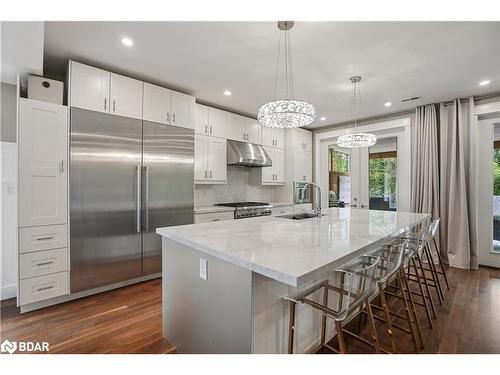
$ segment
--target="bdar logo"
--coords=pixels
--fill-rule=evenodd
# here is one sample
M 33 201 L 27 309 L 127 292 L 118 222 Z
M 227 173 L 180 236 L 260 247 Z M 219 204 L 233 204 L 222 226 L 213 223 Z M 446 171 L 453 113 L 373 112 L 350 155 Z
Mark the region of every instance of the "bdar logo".
M 17 347 L 17 343 L 15 342 L 10 342 L 9 340 L 5 340 L 0 346 L 0 351 L 5 353 L 6 352 L 12 354 L 16 351 Z

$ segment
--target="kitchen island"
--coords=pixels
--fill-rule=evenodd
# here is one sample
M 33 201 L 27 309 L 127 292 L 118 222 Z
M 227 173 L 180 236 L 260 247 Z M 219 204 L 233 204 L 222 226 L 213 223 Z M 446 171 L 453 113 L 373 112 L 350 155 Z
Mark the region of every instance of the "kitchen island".
M 423 221 L 429 219 L 430 215 L 405 212 L 395 212 L 342 208 L 329 208 L 322 217 L 297 220 L 275 216 L 170 227 L 156 229 L 162 237 L 163 315 L 163 334 L 182 353 L 286 353 L 288 336 L 288 304 L 283 300 L 284 296 L 294 296 L 302 290 L 330 277 L 334 269 L 349 260 L 375 248 Z M 319 341 L 320 332 L 319 328 L 320 316 L 305 306 L 298 306 L 296 330 L 295 352 L 302 353 L 311 351 Z M 334 331 L 329 326 L 328 336 L 333 337 Z

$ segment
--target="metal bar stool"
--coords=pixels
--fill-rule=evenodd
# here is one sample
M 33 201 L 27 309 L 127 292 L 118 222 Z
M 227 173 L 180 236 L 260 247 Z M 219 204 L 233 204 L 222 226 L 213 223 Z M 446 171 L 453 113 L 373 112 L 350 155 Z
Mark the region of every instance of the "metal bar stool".
M 306 305 L 318 311 L 322 314 L 321 342 L 316 351 L 325 348 L 336 353 L 347 353 L 344 335 L 348 335 L 374 348 L 377 353 L 381 352 L 369 299 L 377 291 L 375 274 L 379 260 L 378 258 L 359 257 L 337 269 L 332 276 L 334 280 L 340 280 L 340 286 L 333 285 L 327 280 L 302 293 L 295 298 L 285 297 L 290 303 L 289 339 L 288 350 L 289 354 L 293 354 L 296 313 L 296 304 Z M 343 326 L 343 322 L 363 307 L 366 309 L 370 325 L 371 338 L 367 339 L 348 330 Z M 337 335 L 338 349 L 326 342 L 326 330 L 327 318 L 333 319 Z M 313 295 L 318 292 L 322 295 L 321 302 L 316 302 Z M 334 307 L 332 302 L 336 302 L 338 306 Z

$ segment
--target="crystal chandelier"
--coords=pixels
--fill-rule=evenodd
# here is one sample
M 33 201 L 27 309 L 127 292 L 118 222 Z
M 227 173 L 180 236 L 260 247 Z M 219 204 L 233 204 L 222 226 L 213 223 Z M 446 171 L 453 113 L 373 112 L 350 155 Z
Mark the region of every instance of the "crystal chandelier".
M 372 146 L 376 144 L 377 140 L 376 136 L 374 134 L 366 133 L 352 133 L 337 137 L 337 145 L 343 147 L 349 148 L 364 147 L 368 147 Z M 356 98 L 358 94 L 359 90 L 359 83 L 361 80 L 361 76 L 354 76 L 349 79 L 352 84 L 352 106 L 351 106 L 354 122 L 353 127 L 355 128 L 357 126 L 356 103 Z
M 284 67 L 285 81 L 286 85 L 284 98 L 277 99 L 278 78 L 280 58 L 281 36 L 279 40 L 276 69 L 275 86 L 275 101 L 267 103 L 261 106 L 258 111 L 258 120 L 260 124 L 266 127 L 285 128 L 293 128 L 302 127 L 311 124 L 315 118 L 315 109 L 313 105 L 304 101 L 294 99 L 292 62 L 291 45 L 289 31 L 294 25 L 294 21 L 279 21 L 278 26 L 279 30 L 283 31 L 284 37 Z

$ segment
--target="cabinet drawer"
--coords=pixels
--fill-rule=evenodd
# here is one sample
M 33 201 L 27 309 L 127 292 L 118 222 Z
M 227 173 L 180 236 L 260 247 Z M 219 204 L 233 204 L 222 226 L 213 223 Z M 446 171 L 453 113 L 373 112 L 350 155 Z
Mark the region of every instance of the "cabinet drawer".
M 56 273 L 68 270 L 68 248 L 63 248 L 61 249 L 55 249 L 22 254 L 20 256 L 20 278 L 23 279 Z
M 61 225 L 41 226 L 20 228 L 19 241 L 19 245 L 20 253 L 25 253 L 44 250 L 67 247 L 67 227 L 66 223 Z
M 68 272 L 62 272 L 58 273 L 26 279 L 20 281 L 20 305 L 23 305 L 43 300 L 52 298 L 69 293 L 68 282 Z
M 202 223 L 216 221 L 229 220 L 233 220 L 234 218 L 234 211 L 229 211 L 225 212 L 220 212 L 208 213 L 196 214 L 195 217 L 195 223 Z

